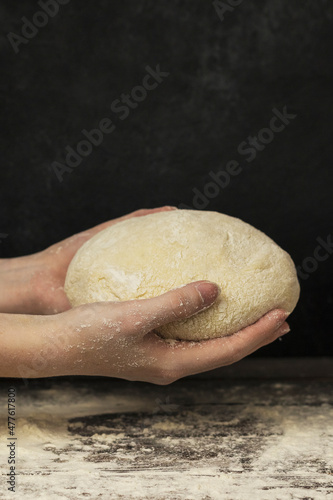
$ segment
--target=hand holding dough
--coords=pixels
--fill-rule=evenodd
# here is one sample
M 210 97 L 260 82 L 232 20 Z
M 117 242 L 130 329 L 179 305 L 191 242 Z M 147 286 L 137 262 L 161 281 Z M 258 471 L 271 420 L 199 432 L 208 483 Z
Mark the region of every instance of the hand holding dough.
M 189 340 L 200 340 L 230 335 L 255 322 L 267 312 L 274 309 L 283 309 L 290 313 L 296 307 L 300 290 L 295 267 L 289 255 L 263 233 L 240 220 L 217 212 L 182 210 L 173 210 L 125 220 L 103 230 L 85 243 L 75 255 L 68 269 L 65 285 L 65 291 L 72 305 L 77 306 L 85 303 L 107 301 L 121 301 L 154 297 L 172 289 L 194 281 L 207 280 L 217 283 L 222 292 L 212 307 L 189 318 L 177 320 L 161 327 L 156 331 L 165 338 Z

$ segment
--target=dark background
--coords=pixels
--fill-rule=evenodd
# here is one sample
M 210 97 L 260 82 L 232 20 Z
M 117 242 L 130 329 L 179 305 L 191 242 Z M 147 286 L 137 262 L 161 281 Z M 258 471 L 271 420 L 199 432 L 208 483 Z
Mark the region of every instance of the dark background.
M 1 83 L 2 115 L 0 185 L 1 206 L 0 233 L 9 235 L 0 240 L 1 257 L 12 257 L 36 252 L 61 239 L 101 222 L 143 207 L 185 204 L 193 208 L 193 187 L 203 192 L 211 170 L 220 171 L 231 160 L 238 160 L 244 170 L 205 207 L 240 218 L 263 231 L 289 252 L 297 266 L 313 254 L 319 236 L 326 240 L 332 229 L 332 185 L 333 129 L 331 113 L 333 101 L 333 3 L 326 0 L 308 1 L 297 4 L 288 0 L 269 0 L 245 1 L 220 19 L 211 1 L 201 0 L 138 1 L 72 0 L 59 8 L 59 13 L 15 54 L 6 34 L 10 32 L 20 35 L 24 16 L 31 20 L 40 7 L 36 1 L 1 0 L 0 5 L 2 32 L 0 49 L 2 58 Z M 292 332 L 279 342 L 260 350 L 256 355 L 319 356 L 333 355 L 332 314 L 333 254 L 301 283 L 301 300 L 290 320 Z M 112 118 L 117 128 L 72 172 L 65 174 L 60 183 L 51 167 L 54 160 L 64 162 L 66 145 L 75 147 L 82 138 L 82 129 L 92 129 L 105 117 Z M 250 163 L 236 151 L 240 143 L 270 123 L 273 108 L 284 108 L 298 116 Z M 110 109 L 111 102 L 141 83 L 149 64 L 153 69 L 157 65 L 170 74 L 123 122 Z

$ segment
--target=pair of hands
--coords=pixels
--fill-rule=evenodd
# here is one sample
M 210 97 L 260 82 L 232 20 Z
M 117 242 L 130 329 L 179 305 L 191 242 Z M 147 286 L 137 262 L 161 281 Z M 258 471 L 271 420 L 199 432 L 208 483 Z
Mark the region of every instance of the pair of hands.
M 284 310 L 271 311 L 256 323 L 228 337 L 196 342 L 179 341 L 170 344 L 155 334 L 154 329 L 177 319 L 189 317 L 211 306 L 220 293 L 216 284 L 204 281 L 191 283 L 154 298 L 119 302 L 102 302 L 71 308 L 63 288 L 68 267 L 77 250 L 90 238 L 103 229 L 125 219 L 176 208 L 170 206 L 161 208 L 140 210 L 75 235 L 36 254 L 15 259 L 5 259 L 0 262 L 0 311 L 7 314 L 0 314 L 0 324 L 5 332 L 0 338 L 0 354 L 2 369 L 0 376 L 7 376 L 29 378 L 60 375 L 91 375 L 120 377 L 129 380 L 147 381 L 162 385 L 170 383 L 182 377 L 231 364 L 237 361 L 288 332 L 289 328 L 285 321 L 288 315 Z

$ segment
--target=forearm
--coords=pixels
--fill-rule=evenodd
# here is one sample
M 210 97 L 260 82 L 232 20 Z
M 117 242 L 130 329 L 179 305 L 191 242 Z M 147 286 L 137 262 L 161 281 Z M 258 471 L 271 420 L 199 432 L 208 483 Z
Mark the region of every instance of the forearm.
M 50 316 L 39 316 L 20 314 L 0 314 L 0 377 L 35 378 L 66 375 L 73 375 L 75 349 L 68 349 L 68 345 L 73 345 L 71 329 L 62 321 L 62 315 Z

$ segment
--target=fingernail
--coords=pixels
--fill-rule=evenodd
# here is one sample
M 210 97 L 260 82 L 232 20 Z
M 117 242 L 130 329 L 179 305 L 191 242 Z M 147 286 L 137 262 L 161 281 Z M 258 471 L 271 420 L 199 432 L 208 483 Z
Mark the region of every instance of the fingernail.
M 286 334 L 291 331 L 290 327 L 287 323 L 286 325 L 281 327 L 278 331 L 279 336 L 281 336 L 285 334 Z
M 175 206 L 174 206 L 166 206 L 165 208 L 169 210 L 175 210 L 179 208 Z
M 216 299 L 221 292 L 221 288 L 216 283 L 208 281 L 203 281 L 196 285 L 196 288 L 198 291 L 202 300 L 202 302 L 204 306 L 211 305 Z

